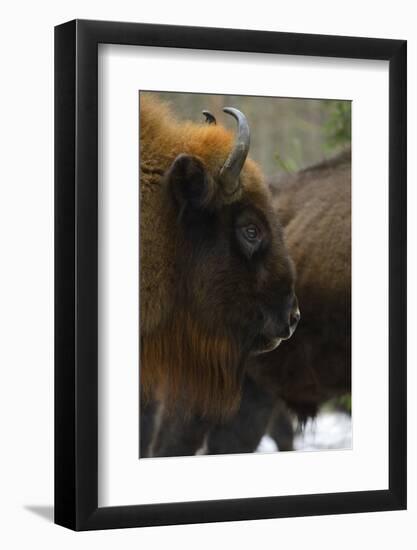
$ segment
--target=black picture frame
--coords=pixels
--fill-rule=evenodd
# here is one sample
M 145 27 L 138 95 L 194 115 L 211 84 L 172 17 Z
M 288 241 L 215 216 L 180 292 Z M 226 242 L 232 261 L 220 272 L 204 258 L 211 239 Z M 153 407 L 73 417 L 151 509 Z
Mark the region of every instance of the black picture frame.
M 255 519 L 406 509 L 406 111 L 406 41 L 212 28 L 204 28 L 96 21 L 74 20 L 55 27 L 55 523 L 76 530 L 85 530 Z M 98 507 L 98 391 L 97 310 L 98 238 L 98 45 L 103 43 L 264 53 L 380 60 L 389 60 L 389 475 L 389 488 L 385 490 L 269 497 L 111 507 Z

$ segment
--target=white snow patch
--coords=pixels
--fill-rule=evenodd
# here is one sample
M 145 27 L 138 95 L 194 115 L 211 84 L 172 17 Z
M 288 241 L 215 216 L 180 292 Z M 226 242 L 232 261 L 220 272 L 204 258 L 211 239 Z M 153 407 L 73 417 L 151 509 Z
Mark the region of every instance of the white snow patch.
M 267 434 L 262 437 L 262 438 L 256 451 L 256 452 L 265 453 L 271 453 L 276 452 L 279 450 L 277 445 L 275 441 L 268 435 Z
M 341 412 L 322 412 L 314 419 L 309 419 L 303 431 L 294 438 L 294 450 L 312 450 L 335 449 L 348 449 L 352 447 L 352 427 L 351 418 L 348 414 Z
M 307 451 L 331 449 L 348 449 L 352 448 L 352 427 L 351 416 L 342 412 L 322 412 L 314 419 L 309 419 L 306 424 L 302 432 L 295 435 L 294 442 L 294 450 L 299 451 Z M 264 435 L 258 447 L 256 452 L 267 453 L 275 452 L 279 450 L 274 440 L 268 435 Z

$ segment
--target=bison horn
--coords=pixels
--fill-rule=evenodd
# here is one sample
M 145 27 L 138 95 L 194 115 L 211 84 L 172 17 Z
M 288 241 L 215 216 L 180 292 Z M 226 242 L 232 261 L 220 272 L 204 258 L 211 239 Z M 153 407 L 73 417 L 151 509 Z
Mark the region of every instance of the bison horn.
M 220 172 L 220 177 L 224 186 L 224 189 L 227 195 L 233 195 L 240 187 L 239 176 L 249 151 L 250 141 L 250 131 L 248 122 L 246 117 L 240 110 L 233 108 L 224 108 L 223 111 L 236 119 L 238 123 L 238 133 L 234 147 L 222 168 Z
M 202 111 L 203 114 L 206 118 L 205 122 L 209 124 L 213 124 L 215 125 L 217 124 L 215 116 L 209 111 L 205 110 Z

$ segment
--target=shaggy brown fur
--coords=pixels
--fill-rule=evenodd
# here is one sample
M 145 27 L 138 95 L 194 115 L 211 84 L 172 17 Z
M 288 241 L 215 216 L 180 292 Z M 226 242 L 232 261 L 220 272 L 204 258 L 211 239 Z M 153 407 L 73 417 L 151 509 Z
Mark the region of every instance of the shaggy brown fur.
M 248 158 L 240 175 L 240 191 L 231 198 L 225 195 L 218 175 L 234 144 L 234 135 L 219 125 L 178 123 L 166 107 L 149 94 L 142 94 L 140 104 L 140 251 L 141 385 L 145 395 L 157 392 L 166 396 L 170 404 L 181 398 L 191 409 L 202 413 L 220 415 L 233 409 L 238 402 L 243 363 L 262 329 L 263 308 L 273 307 L 275 316 L 288 315 L 288 300 L 293 299 L 293 269 L 284 245 L 278 219 L 273 209 L 270 191 L 263 180 L 259 168 Z M 235 236 L 237 224 L 248 218 L 264 229 L 267 246 L 259 257 L 249 260 L 243 257 Z M 197 207 L 195 195 L 202 187 L 206 190 Z
M 159 332 L 143 338 L 143 352 L 141 356 L 143 362 L 152 362 L 153 368 L 151 383 L 156 377 L 160 385 L 158 389 L 161 394 L 167 397 L 169 402 L 184 405 L 183 396 L 192 396 L 198 410 L 201 414 L 206 415 L 213 412 L 213 404 L 217 402 L 215 398 L 217 392 L 222 392 L 222 406 L 214 412 L 220 417 L 224 412 L 235 410 L 238 404 L 240 388 L 240 380 L 235 376 L 231 376 L 230 365 L 237 365 L 239 361 L 239 351 L 233 339 L 226 337 L 220 333 L 209 335 L 205 329 L 198 326 L 197 322 L 187 313 L 178 312 L 167 326 Z M 185 364 L 186 368 L 186 376 L 182 376 Z M 148 394 L 152 388 L 144 386 Z M 145 377 L 145 384 L 150 382 Z
M 285 235 L 298 272 L 297 290 L 302 316 L 297 330 L 291 339 L 282 343 L 277 350 L 248 359 L 245 387 L 239 412 L 224 423 L 208 426 L 206 422 L 195 416 L 190 422 L 166 416 L 162 421 L 158 444 L 152 452 L 160 456 L 194 454 L 205 439 L 208 453 L 252 452 L 256 449 L 262 436 L 268 430 L 282 448 L 291 449 L 291 428 L 283 402 L 303 421 L 309 416 L 314 416 L 319 406 L 329 399 L 351 391 L 351 169 L 350 150 L 332 159 L 286 178 L 274 186 L 274 203 L 285 225 Z M 277 428 L 276 407 L 280 410 L 279 418 L 282 424 L 284 414 L 284 425 Z M 285 447 L 282 440 L 283 431 L 286 436 Z

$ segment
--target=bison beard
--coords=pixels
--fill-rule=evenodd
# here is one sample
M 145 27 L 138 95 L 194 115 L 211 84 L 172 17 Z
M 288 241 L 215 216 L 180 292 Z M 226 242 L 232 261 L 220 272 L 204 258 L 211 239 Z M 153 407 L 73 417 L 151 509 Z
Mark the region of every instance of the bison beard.
M 242 369 L 238 367 L 244 362 L 240 359 L 241 353 L 237 342 L 231 337 L 226 336 L 224 332 L 219 330 L 217 334 L 211 334 L 203 327 L 199 325 L 187 311 L 176 314 L 170 323 L 158 332 L 141 339 L 141 365 L 152 365 L 152 369 L 142 368 L 141 385 L 144 397 L 149 398 L 157 386 L 156 395 L 173 408 L 176 404 L 186 415 L 191 410 L 204 416 L 209 414 L 221 418 L 236 411 L 239 404 Z M 187 407 L 183 407 L 185 395 Z

